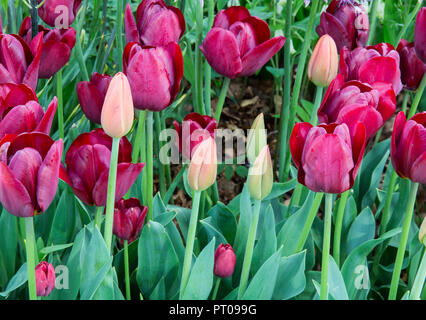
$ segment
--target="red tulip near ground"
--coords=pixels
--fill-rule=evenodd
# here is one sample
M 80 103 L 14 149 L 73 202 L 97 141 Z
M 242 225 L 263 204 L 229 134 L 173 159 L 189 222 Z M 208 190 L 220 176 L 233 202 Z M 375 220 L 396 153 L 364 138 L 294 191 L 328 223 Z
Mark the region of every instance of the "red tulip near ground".
M 88 205 L 105 206 L 107 197 L 107 188 L 112 142 L 112 138 L 107 135 L 102 129 L 96 129 L 88 133 L 84 133 L 77 137 L 71 145 L 66 154 L 65 161 L 66 167 L 61 167 L 61 179 L 69 184 L 78 198 Z M 141 163 L 135 164 L 131 163 L 132 147 L 127 138 L 123 137 L 120 142 L 117 175 L 116 201 L 120 200 L 126 193 L 135 181 L 145 165 Z
M 38 10 L 39 17 L 47 24 L 51 27 L 63 27 L 66 29 L 74 22 L 77 13 L 82 2 L 82 0 L 45 0 L 41 6 Z M 39 5 L 43 0 L 38 0 Z
M 131 9 L 130 4 L 127 4 L 125 12 L 125 25 L 126 37 L 128 42 L 139 42 L 144 45 L 163 46 L 171 42 L 179 42 L 185 31 L 185 21 L 182 12 L 177 8 L 173 6 L 167 6 L 163 0 L 143 0 L 138 7 L 136 15 L 136 22 Z
M 398 45 L 397 50 L 400 56 L 400 60 L 401 78 L 402 82 L 407 89 L 416 91 L 419 86 L 426 70 L 426 64 L 417 56 L 414 45 L 414 42 L 409 43 L 406 39 L 402 39 Z
M 328 125 L 322 124 L 315 128 L 310 123 L 297 123 L 292 132 L 290 139 L 290 149 L 293 160 L 298 170 L 298 181 L 312 190 L 316 192 L 335 193 L 343 193 L 353 186 L 363 155 L 366 143 L 366 132 L 363 124 L 360 121 L 355 128 L 352 137 L 346 124 L 330 124 Z
M 216 249 L 214 257 L 214 273 L 217 277 L 224 278 L 228 278 L 233 274 L 236 263 L 236 256 L 233 249 L 231 245 L 227 244 L 220 244 L 218 248 Z
M 421 8 L 417 15 L 415 27 L 415 33 L 414 37 L 415 49 L 418 57 L 425 63 L 426 63 L 426 7 L 422 7 L 424 8 Z
M 31 217 L 42 213 L 47 210 L 54 198 L 57 190 L 59 178 L 59 171 L 63 147 L 62 140 L 55 142 L 48 135 L 41 133 L 25 133 L 19 135 L 10 142 L 3 142 L 1 148 L 0 161 L 0 201 L 6 210 L 13 215 L 20 217 Z
M 403 112 L 400 112 L 396 117 L 392 136 L 391 147 L 391 157 L 393 167 L 400 177 L 407 178 L 415 182 L 422 183 L 426 183 L 426 112 L 416 114 L 411 119 L 407 120 Z
M 55 287 L 55 283 L 56 279 L 55 271 L 52 265 L 45 261 L 41 261 L 35 269 L 36 280 L 36 284 L 37 296 L 48 296 Z
M 316 29 L 317 33 L 321 36 L 327 34 L 333 38 L 339 52 L 343 47 L 347 47 L 350 51 L 358 47 L 364 47 L 367 42 L 369 34 L 369 17 L 363 6 L 354 1 L 347 2 L 342 4 L 340 0 L 332 0 L 329 5 L 326 11 L 321 14 L 320 23 Z
M 251 15 L 245 7 L 235 6 L 221 11 L 217 14 L 214 20 L 213 28 L 209 31 L 200 47 L 208 62 L 216 72 L 226 77 L 231 78 L 250 76 L 254 74 L 272 58 L 284 45 L 286 38 L 282 36 L 271 38 L 271 33 L 268 24 L 264 21 Z
M 113 234 L 121 240 L 126 240 L 130 243 L 137 239 L 142 228 L 144 223 L 148 207 L 142 206 L 139 200 L 135 198 L 130 198 L 128 199 L 122 199 L 116 203 L 114 213 Z
M 43 33 L 43 42 L 41 54 L 39 73 L 39 78 L 46 79 L 51 77 L 54 75 L 68 63 L 71 55 L 71 51 L 75 45 L 76 39 L 76 32 L 74 28 L 62 29 L 50 29 L 40 25 L 38 27 L 38 31 Z M 22 23 L 18 34 L 25 40 L 27 44 L 31 43 L 31 17 L 26 17 Z

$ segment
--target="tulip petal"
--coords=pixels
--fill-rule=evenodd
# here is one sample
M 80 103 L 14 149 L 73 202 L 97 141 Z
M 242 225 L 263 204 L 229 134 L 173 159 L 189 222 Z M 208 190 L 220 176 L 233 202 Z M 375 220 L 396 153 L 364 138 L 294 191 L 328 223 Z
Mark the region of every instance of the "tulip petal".
M 39 77 L 43 79 L 47 79 L 51 77 L 57 73 L 69 60 L 71 54 L 71 50 L 69 46 L 64 43 L 59 42 L 55 41 L 48 41 L 43 43 L 43 51 L 42 49 L 39 71 Z
M 401 169 L 401 164 L 399 155 L 397 152 L 403 130 L 406 123 L 406 118 L 404 112 L 400 111 L 397 115 L 395 119 L 394 125 L 391 142 L 391 158 L 393 167 L 396 172 L 401 176 L 403 176 Z
M 18 151 L 26 147 L 35 149 L 39 152 L 43 159 L 45 158 L 51 147 L 54 142 L 47 134 L 37 132 L 25 133 L 19 135 L 14 139 L 12 140 L 8 150 L 8 160 Z
M 91 121 L 100 125 L 101 121 L 101 113 L 104 100 L 104 96 L 102 96 L 97 88 L 91 83 L 84 81 L 86 82 L 81 82 L 77 84 L 77 93 L 81 108 L 86 117 Z
M 38 100 L 35 92 L 31 88 L 24 84 L 18 84 L 20 85 L 15 85 L 11 87 L 9 93 L 8 93 L 4 102 L 4 108 L 6 109 L 14 106 L 26 104 L 28 101 L 33 100 L 37 102 L 38 102 Z M 4 85 L 0 85 L 1 86 L 6 86 L 9 84 L 2 84 Z
M 422 184 L 426 184 L 426 152 L 425 150 L 413 163 L 410 172 L 410 179 L 415 182 Z
M 320 19 L 320 23 L 316 30 L 319 36 L 324 36 L 322 35 L 327 34 L 332 37 L 336 44 L 337 50 L 339 51 L 345 46 L 351 49 L 353 45 L 352 40 L 346 28 L 341 21 L 331 14 L 327 12 L 322 12 Z
M 367 142 L 366 130 L 364 125 L 362 122 L 358 122 L 358 123 L 353 130 L 352 139 L 352 147 L 353 161 L 355 165 L 353 170 L 351 176 L 350 186 L 353 186 L 362 161 L 365 149 Z
M 137 28 L 135 19 L 132 12 L 129 2 L 126 6 L 125 13 L 125 31 L 127 42 L 138 42 L 139 40 L 139 33 Z
M 44 133 L 49 135 L 53 121 L 57 108 L 57 99 L 58 98 L 54 97 L 40 122 L 35 130 L 36 131 Z
M 0 123 L 0 139 L 6 134 L 18 134 L 26 132 L 30 132 L 34 130 L 37 126 L 44 114 L 43 110 L 37 102 L 33 101 L 29 101 L 26 105 L 17 106 L 11 109 L 6 115 Z
M 34 57 L 31 63 L 28 67 L 24 78 L 22 82 L 30 87 L 34 90 L 36 90 L 38 80 L 40 63 L 42 48 L 42 44 L 43 34 L 41 31 L 32 41 L 31 43 L 32 51 L 34 51 Z
M 250 17 L 250 13 L 248 9 L 242 6 L 232 6 L 227 9 L 219 11 L 214 20 L 213 28 L 217 27 L 225 29 L 227 29 L 233 24 L 236 22 L 241 21 Z

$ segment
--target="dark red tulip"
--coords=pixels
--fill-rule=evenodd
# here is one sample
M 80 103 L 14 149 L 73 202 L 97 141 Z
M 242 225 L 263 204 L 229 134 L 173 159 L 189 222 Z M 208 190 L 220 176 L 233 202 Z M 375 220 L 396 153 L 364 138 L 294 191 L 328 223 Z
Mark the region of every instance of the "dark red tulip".
M 363 155 L 366 143 L 366 132 L 363 124 L 359 121 L 351 136 L 348 126 L 345 124 L 324 124 L 314 127 L 308 123 L 297 123 L 292 132 L 290 139 L 290 150 L 294 161 L 298 170 L 298 181 L 310 189 L 316 192 L 337 193 L 345 192 L 353 186 Z
M 339 0 L 332 0 L 326 11 L 321 14 L 320 23 L 317 27 L 316 30 L 319 36 L 326 34 L 330 35 L 334 40 L 339 52 L 344 46 L 352 50 L 356 48 L 365 46 L 369 35 L 369 18 L 363 6 L 353 1 L 347 2 Z
M 422 7 L 417 15 L 417 16 L 415 28 L 415 33 L 414 37 L 415 49 L 418 57 L 425 63 L 426 63 L 426 7 Z
M 43 33 L 43 42 L 39 72 L 39 78 L 50 78 L 64 66 L 68 63 L 71 55 L 71 51 L 75 45 L 76 39 L 76 32 L 73 28 L 65 29 L 55 29 L 51 30 L 41 25 L 38 26 L 38 31 Z M 22 23 L 18 34 L 29 44 L 31 41 L 31 17 L 26 17 Z
M 42 47 L 42 42 L 43 34 L 40 33 L 28 44 L 18 35 L 0 34 L 0 83 L 4 83 L 25 84 L 35 90 L 37 85 L 39 70 Z
M 55 196 L 58 187 L 59 171 L 63 148 L 63 144 L 62 140 L 54 141 L 47 135 L 43 133 L 25 133 L 17 136 L 9 142 L 4 138 L 0 147 L 0 192 L 0 201 L 6 210 L 13 215 L 20 217 L 30 217 L 40 214 L 48 209 Z
M 395 112 L 396 106 L 396 98 L 392 86 L 388 83 L 375 83 L 372 87 L 371 85 L 354 80 L 345 83 L 342 75 L 338 74 L 327 89 L 326 93 L 318 112 L 318 118 L 320 123 L 343 123 L 347 124 L 352 134 L 359 120 L 365 125 L 367 140 L 371 138 Z
M 284 46 L 285 38 L 281 36 L 270 39 L 271 33 L 268 24 L 264 21 L 256 17 L 250 15 L 249 11 L 244 7 L 240 6 L 235 6 L 221 11 L 216 15 L 212 29 L 208 33 L 200 47 L 200 49 L 213 69 L 220 74 L 229 78 L 250 76 L 254 74 L 264 65 Z
M 404 112 L 401 111 L 396 117 L 392 136 L 391 147 L 391 158 L 393 167 L 400 177 L 407 178 L 415 182 L 425 184 L 426 180 L 426 112 L 418 113 L 409 120 L 407 121 Z
M 397 50 L 400 56 L 400 60 L 401 78 L 402 82 L 407 89 L 412 90 L 417 90 L 420 83 L 426 70 L 426 65 L 417 55 L 414 46 L 414 42 L 409 43 L 406 39 L 402 39 L 398 45 Z
M 216 249 L 214 259 L 214 273 L 217 277 L 224 278 L 228 278 L 233 274 L 236 263 L 236 256 L 233 249 L 231 245 L 227 244 L 220 244 L 218 248 Z
M 139 234 L 142 229 L 147 212 L 147 207 L 141 205 L 140 201 L 135 198 L 131 198 L 126 200 L 122 199 L 116 203 L 114 213 L 113 232 L 115 236 L 122 240 L 128 240 L 128 243 L 130 243 L 137 239 Z
M 136 17 L 136 22 L 133 15 L 130 4 L 127 4 L 125 12 L 125 25 L 126 37 L 128 42 L 139 42 L 144 45 L 160 46 L 164 46 L 171 42 L 179 42 L 185 31 L 185 21 L 182 12 L 177 8 L 173 6 L 167 6 L 163 0 L 143 0 L 138 7 Z
M 7 134 L 18 134 L 28 132 L 41 132 L 49 135 L 57 107 L 57 99 L 55 96 L 45 113 L 38 101 L 35 92 L 29 87 L 23 84 L 18 85 L 12 84 L 0 84 L 0 140 Z
M 81 108 L 83 112 L 89 120 L 97 124 L 101 124 L 101 113 L 107 91 L 112 78 L 111 76 L 97 73 L 94 73 L 91 78 L 90 82 L 85 81 L 77 83 L 77 93 Z
M 52 265 L 45 261 L 41 261 L 35 269 L 36 284 L 36 288 L 37 296 L 48 296 L 52 291 L 55 287 L 56 278 L 55 271 Z
M 70 25 L 74 22 L 77 13 L 82 1 L 80 0 L 45 0 L 42 6 L 38 9 L 38 13 L 41 19 L 47 24 L 51 27 L 68 29 Z M 39 5 L 43 0 L 38 0 Z
M 170 105 L 174 100 L 178 92 L 183 75 L 183 58 L 181 50 L 177 43 L 172 42 L 163 47 L 143 46 L 135 42 L 131 42 L 124 48 L 123 60 L 124 72 L 128 78 L 132 90 L 132 94 L 135 107 L 142 110 L 161 111 Z
M 215 138 L 215 131 L 217 128 L 217 121 L 213 118 L 209 116 L 205 115 L 203 116 L 197 113 L 191 113 L 186 115 L 183 121 L 182 125 L 176 121 L 174 122 L 174 126 L 177 133 L 179 150 L 185 158 L 189 160 L 195 149 L 202 141 L 209 137 Z
M 387 43 L 381 43 L 374 46 L 369 46 L 365 48 L 357 48 L 351 51 L 345 47 L 341 49 L 339 67 L 340 73 L 342 73 L 346 81 L 353 80 L 358 80 L 372 85 L 377 82 L 386 82 L 392 84 L 395 94 L 398 95 L 402 88 L 400 65 L 400 58 L 398 53 L 393 46 Z
M 77 137 L 71 145 L 67 152 L 65 159 L 66 168 L 61 167 L 60 178 L 69 184 L 78 198 L 88 205 L 105 206 L 107 198 L 107 190 L 112 143 L 112 138 L 107 135 L 102 129 L 96 129 L 88 133 L 84 133 Z M 120 142 L 117 172 L 116 195 L 116 201 L 120 200 L 126 193 L 133 184 L 144 167 L 144 163 L 132 164 L 132 147 L 127 138 L 123 137 Z

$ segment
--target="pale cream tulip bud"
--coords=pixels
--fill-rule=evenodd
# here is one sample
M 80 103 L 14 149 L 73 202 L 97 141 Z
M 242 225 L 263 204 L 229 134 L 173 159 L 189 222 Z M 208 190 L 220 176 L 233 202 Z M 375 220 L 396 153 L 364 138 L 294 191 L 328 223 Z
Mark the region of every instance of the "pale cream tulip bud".
M 329 35 L 325 34 L 318 41 L 314 49 L 308 65 L 308 76 L 311 81 L 316 85 L 321 87 L 325 87 L 329 85 L 334 79 L 337 75 L 338 69 L 338 54 L 336 45 L 333 39 Z
M 265 128 L 263 112 L 256 117 L 253 123 L 248 135 L 246 153 L 247 151 L 247 157 L 250 163 L 254 162 L 262 149 L 267 145 L 267 134 Z
M 426 247 L 426 218 L 424 218 L 419 231 L 419 239 L 421 243 L 423 243 Z
M 105 132 L 110 136 L 114 138 L 120 138 L 126 135 L 131 130 L 134 119 L 134 108 L 130 85 L 125 73 L 118 72 L 112 79 L 108 88 L 104 102 L 101 115 L 101 125 Z
M 188 182 L 191 188 L 196 191 L 202 191 L 210 187 L 216 181 L 217 171 L 217 149 L 215 141 L 212 137 L 210 137 L 201 142 L 195 150 L 192 157 L 188 170 Z
M 249 171 L 248 180 L 248 190 L 250 194 L 254 199 L 258 200 L 262 200 L 267 197 L 270 193 L 272 189 L 273 183 L 273 172 L 271 156 L 268 145 L 266 145 L 261 151 L 256 159 L 253 164 Z

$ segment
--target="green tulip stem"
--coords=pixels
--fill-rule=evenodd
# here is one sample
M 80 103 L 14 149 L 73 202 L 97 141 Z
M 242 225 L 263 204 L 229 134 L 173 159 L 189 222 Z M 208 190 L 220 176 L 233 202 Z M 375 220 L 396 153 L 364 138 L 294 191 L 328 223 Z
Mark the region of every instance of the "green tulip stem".
M 95 215 L 95 219 L 94 222 L 96 226 L 97 226 L 100 231 L 101 229 L 101 221 L 104 208 L 102 207 L 96 207 Z
M 219 287 L 220 287 L 221 279 L 222 278 L 218 277 L 217 278 L 211 300 L 216 300 L 217 295 Z
M 140 150 L 145 148 L 143 144 L 145 140 L 143 137 L 145 132 L 146 111 L 142 110 L 144 111 L 139 111 L 139 115 L 136 134 L 134 142 L 134 146 L 132 156 L 132 161 L 133 163 L 137 163 L 139 162 Z
M 153 115 L 153 111 L 147 111 L 146 124 L 147 131 L 146 132 L 146 142 L 147 140 L 146 149 L 146 187 L 144 197 L 144 199 L 148 208 L 148 221 L 153 220 L 153 210 L 152 206 L 153 202 L 153 177 L 154 179 L 153 172 L 153 155 L 154 157 L 153 150 L 153 138 L 154 132 L 153 128 L 154 126 Z
M 59 70 L 56 74 L 56 85 L 57 103 L 58 103 L 57 108 L 58 120 L 59 136 L 63 141 L 64 139 L 64 121 L 63 106 L 63 102 L 62 81 L 62 70 Z
M 318 118 L 317 114 L 320 106 L 321 104 L 323 92 L 323 87 L 317 86 L 316 87 L 316 91 L 313 109 L 311 114 L 310 121 L 313 126 L 317 126 L 318 124 Z
M 380 0 L 373 0 L 372 3 L 369 20 L 370 20 L 370 28 L 368 40 L 368 45 L 369 45 L 373 44 L 375 35 L 375 31 L 377 22 L 377 9 L 379 1 Z
M 160 141 L 161 129 L 161 119 L 160 112 L 155 112 L 154 117 L 156 134 L 155 134 L 157 145 L 158 155 L 160 155 L 160 152 L 163 145 L 163 141 Z M 159 174 L 160 194 L 163 198 L 166 192 L 166 169 L 164 164 L 160 161 L 159 162 Z
M 230 78 L 225 77 L 223 83 L 221 91 L 219 97 L 215 112 L 214 117 L 216 120 L 219 125 L 219 123 L 222 111 L 226 97 L 227 93 L 231 80 Z
M 397 291 L 401 273 L 402 266 L 408 238 L 410 228 L 415 204 L 416 197 L 419 185 L 419 183 L 413 183 L 412 181 L 409 197 L 403 222 L 402 230 L 396 258 L 392 278 L 388 300 L 395 300 L 397 295 Z
M 119 65 L 119 70 L 123 70 L 122 59 L 121 59 L 123 52 L 123 32 L 122 28 L 123 14 L 123 0 L 117 0 L 117 17 L 116 21 L 117 25 L 116 38 L 118 51 L 118 55 L 120 58 L 118 63 Z
M 200 2 L 201 1 L 197 1 L 196 10 L 196 34 L 195 57 L 195 86 L 196 106 L 196 110 L 199 114 L 203 115 L 205 114 L 203 96 L 203 62 L 201 50 L 199 48 L 202 42 L 203 22 L 203 8 Z
M 297 245 L 295 253 L 302 251 L 304 247 L 313 223 L 316 216 L 322 200 L 323 198 L 324 193 L 318 192 L 315 196 L 314 201 L 311 207 L 304 225 L 298 242 Z
M 412 300 L 420 300 L 420 298 L 425 281 L 426 277 L 426 251 L 425 249 L 422 259 L 417 273 L 413 284 L 410 296 L 411 301 Z
M 184 259 L 181 282 L 180 287 L 180 300 L 182 300 L 184 293 L 188 280 L 191 268 L 193 252 L 195 237 L 196 233 L 196 229 L 198 221 L 199 208 L 201 195 L 201 191 L 193 191 L 193 198 L 192 211 L 188 231 Z
M 333 256 L 337 266 L 340 266 L 340 253 L 341 235 L 344 215 L 346 206 L 347 200 L 351 192 L 351 190 L 347 190 L 346 192 L 342 193 L 340 199 L 336 217 L 334 233 L 333 248 Z
M 75 47 L 76 53 L 76 57 L 82 72 L 83 80 L 86 81 L 90 81 L 89 73 L 88 72 L 83 53 L 82 49 L 81 38 L 81 27 L 82 23 L 79 21 L 77 25 L 76 43 Z M 82 19 L 84 16 L 82 13 L 78 16 L 82 16 L 78 19 Z M 85 14 L 85 7 L 82 6 L 83 8 Z
M 321 279 L 320 300 L 328 300 L 328 274 L 330 254 L 331 229 L 332 225 L 332 215 L 333 195 L 327 193 L 325 197 L 324 228 L 323 244 L 322 255 Z
M 26 239 L 25 240 L 27 260 L 28 283 L 29 295 L 30 300 L 37 300 L 36 286 L 35 267 L 35 238 L 33 217 L 26 217 L 25 220 Z
M 114 209 L 115 203 L 116 185 L 117 171 L 118 158 L 120 138 L 113 138 L 110 163 L 108 182 L 107 200 L 106 207 L 106 216 L 104 234 L 104 238 L 108 251 L 111 252 L 112 239 L 113 225 Z
M 239 290 L 238 291 L 238 300 L 241 300 L 246 290 L 248 283 L 249 276 L 251 265 L 257 229 L 258 225 L 259 217 L 261 202 L 260 200 L 255 200 L 254 205 L 251 224 L 250 227 L 247 240 L 241 274 Z
M 423 76 L 422 80 L 418 88 L 412 104 L 407 118 L 409 119 L 413 116 L 414 116 L 417 111 L 418 107 L 424 91 L 426 84 L 426 72 Z
M 206 114 L 210 116 L 211 114 L 211 77 L 212 71 L 211 66 L 207 63 L 206 62 L 204 66 L 205 70 L 204 72 L 205 80 L 205 104 Z M 213 0 L 208 0 L 208 29 L 210 30 L 213 24 L 214 15 L 214 11 L 215 1 Z
M 128 244 L 128 240 L 124 240 L 124 264 L 125 278 L 126 298 L 127 300 L 131 300 L 130 282 L 129 269 L 129 263 Z

